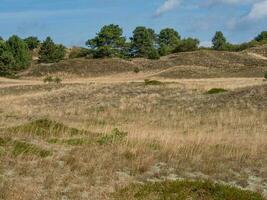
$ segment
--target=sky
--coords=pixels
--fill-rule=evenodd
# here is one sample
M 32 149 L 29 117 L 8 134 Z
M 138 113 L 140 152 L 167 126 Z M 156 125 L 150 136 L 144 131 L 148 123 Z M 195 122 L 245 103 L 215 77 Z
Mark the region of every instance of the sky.
M 260 32 L 267 29 L 267 0 L 0 0 L 0 36 L 6 39 L 10 36 L 14 34 L 24 38 L 30 36 L 38 36 L 42 41 L 47 36 L 51 36 L 58 43 L 62 43 L 68 46 L 80 46 L 84 45 L 86 40 L 95 36 L 103 25 L 112 24 L 118 24 L 123 28 L 125 37 L 130 37 L 135 27 L 140 26 L 146 26 L 154 29 L 158 32 L 162 29 L 168 27 L 176 29 L 182 37 L 194 37 L 198 38 L 203 46 L 209 46 L 215 31 L 222 31 L 230 42 L 235 43 L 239 43 L 253 39 Z

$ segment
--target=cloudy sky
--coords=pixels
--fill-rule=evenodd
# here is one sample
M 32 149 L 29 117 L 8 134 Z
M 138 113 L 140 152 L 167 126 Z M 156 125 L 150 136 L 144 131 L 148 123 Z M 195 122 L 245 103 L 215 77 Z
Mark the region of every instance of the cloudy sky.
M 121 25 L 124 29 L 124 34 L 129 37 L 133 29 L 137 26 L 141 25 L 153 28 L 157 31 L 166 27 L 173 27 L 184 37 L 196 37 L 200 39 L 203 44 L 208 45 L 216 30 L 222 30 L 230 41 L 236 43 L 252 39 L 260 32 L 267 29 L 267 0 L 44 0 L 0 0 L 0 35 L 5 38 L 13 34 L 23 37 L 35 35 L 43 39 L 50 34 L 56 41 L 69 46 L 74 45 L 83 45 L 86 40 L 94 36 L 101 26 L 112 23 Z

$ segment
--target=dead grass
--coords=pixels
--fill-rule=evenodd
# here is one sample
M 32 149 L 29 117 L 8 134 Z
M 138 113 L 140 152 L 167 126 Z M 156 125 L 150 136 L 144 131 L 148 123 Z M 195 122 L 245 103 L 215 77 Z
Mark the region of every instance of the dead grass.
M 94 82 L 82 79 L 77 80 L 59 85 L 45 85 L 13 86 L 0 89 L 0 138 L 10 137 L 14 140 L 32 145 L 36 148 L 53 153 L 44 157 L 28 154 L 13 157 L 5 144 L 0 143 L 0 199 L 93 199 L 110 199 L 110 194 L 134 182 L 174 180 L 181 178 L 198 179 L 209 179 L 259 192 L 267 196 L 267 161 L 266 157 L 267 149 L 267 111 L 267 89 L 266 84 L 257 79 L 236 79 L 199 80 L 199 86 L 196 80 L 182 80 L 178 83 L 170 81 L 164 84 L 147 86 L 142 82 Z M 230 91 L 220 94 L 204 95 L 207 90 L 217 85 Z M 73 129 L 76 134 L 71 134 Z M 43 121 L 37 119 L 48 119 Z

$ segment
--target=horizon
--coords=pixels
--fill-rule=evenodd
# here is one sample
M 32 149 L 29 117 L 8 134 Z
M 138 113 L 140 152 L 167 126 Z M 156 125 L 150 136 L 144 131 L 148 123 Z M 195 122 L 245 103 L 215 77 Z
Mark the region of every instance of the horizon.
M 88 39 L 93 38 L 103 25 L 112 24 L 117 24 L 124 29 L 124 35 L 128 38 L 132 35 L 132 31 L 138 26 L 145 26 L 153 29 L 157 32 L 164 28 L 168 27 L 176 29 L 182 37 L 194 37 L 200 40 L 202 46 L 210 46 L 212 37 L 216 31 L 222 31 L 230 42 L 235 43 L 239 43 L 251 40 L 258 34 L 266 29 L 267 7 L 267 0 L 205 0 L 200 3 L 195 0 L 184 1 L 180 0 L 156 0 L 152 2 L 138 0 L 127 2 L 120 0 L 104 0 L 100 1 L 94 0 L 76 0 L 75 2 L 71 0 L 63 0 L 59 2 L 48 0 L 44 2 L 36 0 L 26 0 L 22 2 L 18 0 L 3 0 L 0 10 L 0 25 L 5 28 L 1 30 L 0 35 L 6 39 L 10 36 L 15 34 L 23 38 L 30 36 L 36 36 L 42 40 L 47 36 L 51 36 L 57 43 L 61 43 L 67 46 L 85 46 L 85 43 Z

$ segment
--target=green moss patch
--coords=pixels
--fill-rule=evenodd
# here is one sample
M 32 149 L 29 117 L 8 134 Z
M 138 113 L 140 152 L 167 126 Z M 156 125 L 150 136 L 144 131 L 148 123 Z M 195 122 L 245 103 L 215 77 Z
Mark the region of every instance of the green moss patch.
M 246 191 L 236 188 L 224 185 L 217 184 L 206 181 L 175 181 L 173 182 L 167 182 L 149 183 L 133 185 L 119 191 L 114 194 L 113 199 L 122 200 L 126 199 L 131 200 L 193 200 L 265 200 L 260 194 L 250 191 Z
M 227 92 L 228 91 L 222 88 L 213 88 L 211 89 L 204 94 L 215 94 Z

